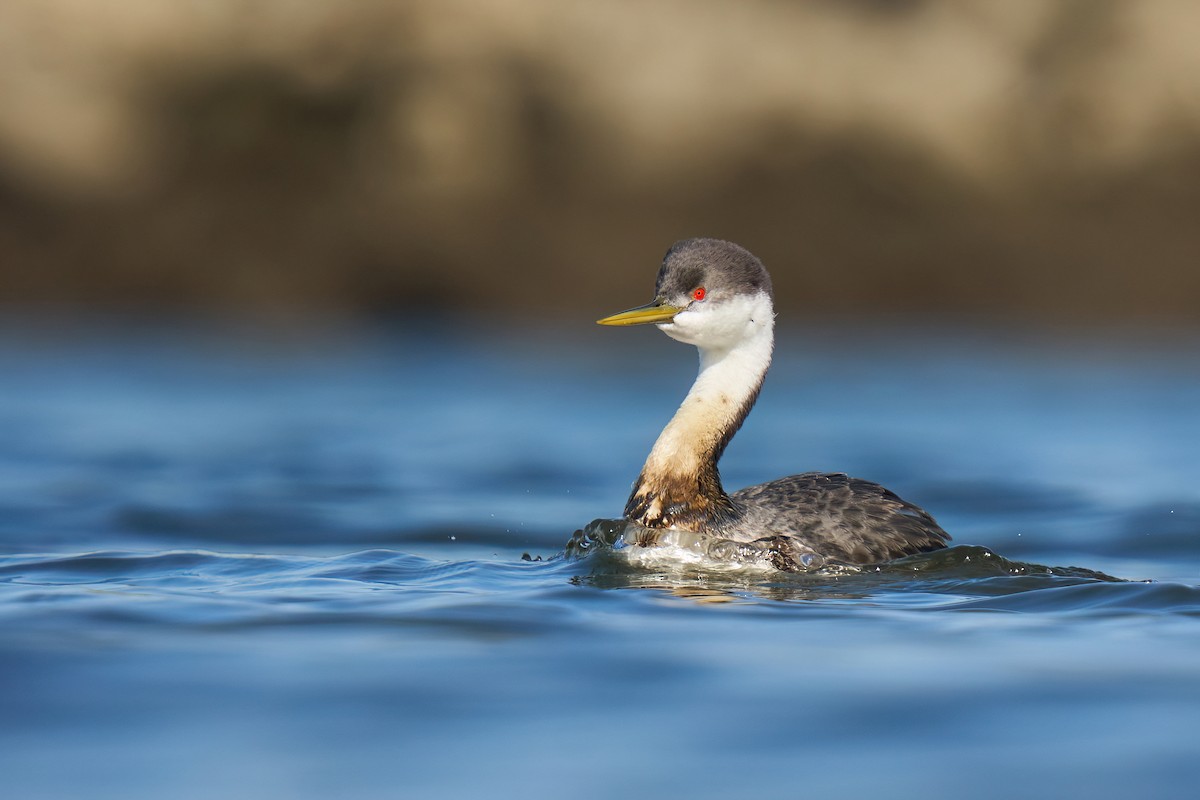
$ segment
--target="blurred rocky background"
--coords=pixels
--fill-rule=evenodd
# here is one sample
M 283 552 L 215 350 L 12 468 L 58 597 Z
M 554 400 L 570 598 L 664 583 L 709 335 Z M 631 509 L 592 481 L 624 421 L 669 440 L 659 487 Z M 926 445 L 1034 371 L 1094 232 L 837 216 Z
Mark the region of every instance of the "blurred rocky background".
M 196 1 L 5 0 L 0 6 L 0 308 L 280 314 L 317 312 L 389 314 L 419 308 L 531 312 L 586 319 L 647 300 L 661 253 L 677 237 L 708 234 L 743 242 L 772 268 L 783 307 L 815 314 L 953 314 L 1086 323 L 1188 323 L 1200 319 L 1200 5 L 1188 0 L 812 0 L 699 0 L 579 2 L 572 0 L 210 0 Z

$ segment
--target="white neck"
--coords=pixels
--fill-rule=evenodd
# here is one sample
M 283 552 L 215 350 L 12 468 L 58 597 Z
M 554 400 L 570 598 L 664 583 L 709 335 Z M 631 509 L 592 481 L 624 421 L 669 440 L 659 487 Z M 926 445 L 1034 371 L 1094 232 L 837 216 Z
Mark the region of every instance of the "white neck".
M 765 293 L 751 297 L 730 299 L 720 311 L 705 312 L 708 317 L 678 315 L 674 324 L 661 326 L 672 337 L 698 345 L 700 356 L 700 372 L 680 407 L 659 436 L 648 457 L 626 512 L 634 508 L 640 521 L 654 527 L 670 525 L 678 514 L 670 509 L 693 502 L 727 502 L 715 464 L 753 405 L 772 357 L 774 316 L 769 297 Z
M 768 315 L 765 321 L 751 326 L 750 335 L 729 349 L 699 349 L 700 365 L 697 377 L 676 413 L 659 436 L 646 462 L 646 467 L 658 471 L 693 472 L 696 459 L 713 456 L 712 444 L 733 435 L 727 428 L 736 422 L 738 428 L 747 410 L 744 405 L 754 400 L 771 361 L 773 346 L 773 317 Z

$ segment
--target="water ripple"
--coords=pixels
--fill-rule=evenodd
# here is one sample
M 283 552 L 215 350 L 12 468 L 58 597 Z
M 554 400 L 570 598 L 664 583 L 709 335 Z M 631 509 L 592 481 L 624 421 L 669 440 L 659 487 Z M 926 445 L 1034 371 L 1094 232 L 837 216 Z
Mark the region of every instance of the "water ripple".
M 54 616 L 62 626 L 68 611 L 95 621 L 195 626 L 270 625 L 322 622 L 387 625 L 399 622 L 508 630 L 561 615 L 572 601 L 562 593 L 568 586 L 652 591 L 656 595 L 705 603 L 797 603 L 835 607 L 845 612 L 847 600 L 871 609 L 1017 612 L 1043 614 L 1200 614 L 1200 588 L 1180 584 L 1127 582 L 1092 570 L 1010 561 L 982 547 L 961 546 L 862 569 L 838 569 L 806 574 L 712 571 L 691 567 L 668 571 L 633 568 L 609 551 L 594 552 L 579 560 L 560 556 L 544 561 L 442 561 L 391 550 L 369 550 L 331 557 L 232 554 L 204 551 L 127 552 L 110 551 L 69 555 L 29 555 L 0 557 L 0 613 L 10 618 Z

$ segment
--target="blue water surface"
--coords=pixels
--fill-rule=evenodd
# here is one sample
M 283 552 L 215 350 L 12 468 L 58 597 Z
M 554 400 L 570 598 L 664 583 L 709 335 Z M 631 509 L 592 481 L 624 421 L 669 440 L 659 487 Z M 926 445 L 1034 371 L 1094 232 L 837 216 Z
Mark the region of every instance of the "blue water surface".
M 17 798 L 640 797 L 1171 797 L 1188 796 L 1200 782 L 1200 371 L 1195 334 L 1093 338 L 946 326 L 917 330 L 843 323 L 784 330 L 761 401 L 721 464 L 729 488 L 806 470 L 842 470 L 880 482 L 929 509 L 954 536 L 954 549 L 848 575 L 633 570 L 602 548 L 579 560 L 561 556 L 569 535 L 594 517 L 617 516 L 647 449 L 693 377 L 695 353 L 651 331 L 593 330 L 589 324 L 520 328 L 499 320 L 422 320 L 400 327 L 322 324 L 272 331 L 231 325 L 24 320 L 0 323 L 0 796 Z

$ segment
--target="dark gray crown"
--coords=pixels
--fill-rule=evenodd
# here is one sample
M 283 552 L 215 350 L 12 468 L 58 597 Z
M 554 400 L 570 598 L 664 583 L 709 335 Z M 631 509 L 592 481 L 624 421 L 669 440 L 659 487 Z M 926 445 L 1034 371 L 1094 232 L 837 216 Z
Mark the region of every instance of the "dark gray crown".
M 666 300 L 677 298 L 703 286 L 713 299 L 723 299 L 737 294 L 772 293 L 771 279 L 761 261 L 742 246 L 726 241 L 706 238 L 695 238 L 678 241 L 667 251 L 657 276 L 655 297 Z

